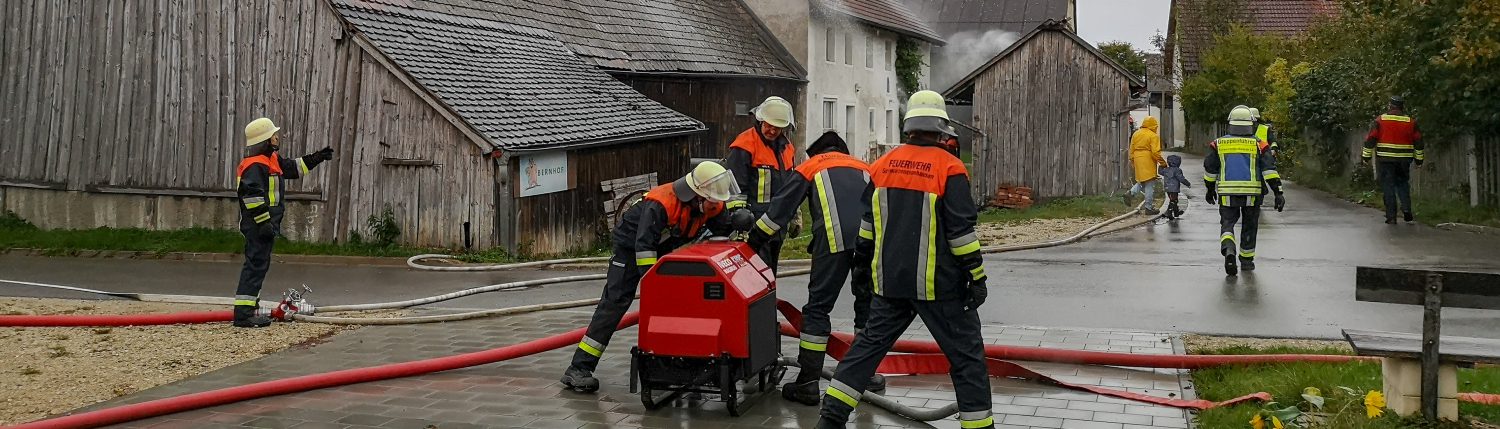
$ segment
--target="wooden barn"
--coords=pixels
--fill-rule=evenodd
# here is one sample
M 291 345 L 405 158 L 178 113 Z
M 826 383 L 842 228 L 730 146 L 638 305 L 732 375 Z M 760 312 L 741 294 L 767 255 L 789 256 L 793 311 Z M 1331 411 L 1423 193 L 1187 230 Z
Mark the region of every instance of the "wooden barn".
M 258 116 L 272 117 L 283 129 L 283 151 L 292 156 L 331 145 L 338 155 L 304 180 L 289 183 L 285 236 L 301 240 L 344 241 L 385 208 L 392 208 L 406 245 L 558 252 L 591 246 L 602 230 L 614 183 L 648 186 L 686 173 L 691 157 L 719 157 L 735 130 L 753 121 L 736 108 L 772 94 L 797 92 L 802 75 L 761 28 L 737 19 L 749 14 L 735 2 L 699 0 L 705 7 L 681 7 L 683 2 L 641 2 L 609 9 L 592 9 L 576 3 L 376 0 L 286 0 L 147 2 L 41 0 L 0 5 L 0 116 L 0 206 L 46 228 L 134 227 L 152 229 L 233 228 L 236 215 L 233 169 L 242 155 L 242 126 Z M 524 20 L 517 12 L 550 18 Z
M 982 134 L 975 138 L 971 174 L 976 197 L 990 196 L 999 186 L 1027 186 L 1040 198 L 1112 193 L 1129 183 L 1127 150 L 1131 131 L 1128 114 L 1137 103 L 1131 96 L 1145 84 L 1058 21 L 1048 21 L 1020 38 L 1009 47 L 944 92 L 950 103 L 972 106 L 973 118 L 953 118 L 977 128 Z

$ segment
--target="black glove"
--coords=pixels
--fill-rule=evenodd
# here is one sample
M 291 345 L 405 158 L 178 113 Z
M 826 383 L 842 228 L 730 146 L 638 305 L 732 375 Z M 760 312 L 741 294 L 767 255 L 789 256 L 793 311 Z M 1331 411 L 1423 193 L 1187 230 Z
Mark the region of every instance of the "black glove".
M 759 251 L 764 245 L 770 241 L 771 237 L 758 228 L 751 228 L 747 242 L 747 244 L 754 250 Z
M 1217 199 L 1216 191 L 1210 186 L 1205 195 L 1206 201 L 1211 205 L 1217 205 Z
M 269 220 L 268 221 L 257 224 L 256 228 L 256 232 L 260 238 L 274 238 L 275 234 L 275 229 Z
M 976 309 L 986 301 L 988 292 L 987 285 L 987 277 L 981 277 L 976 280 L 970 280 L 969 285 L 969 294 L 968 307 L 971 309 Z
M 1419 168 L 1422 167 L 1424 161 L 1422 160 L 1415 160 L 1415 166 Z
M 326 147 L 314 153 L 314 156 L 323 161 L 328 161 L 333 159 L 334 154 L 334 150 L 330 147 Z
M 1274 207 L 1277 212 L 1282 212 L 1285 206 L 1286 201 L 1282 192 L 1276 192 L 1274 196 Z

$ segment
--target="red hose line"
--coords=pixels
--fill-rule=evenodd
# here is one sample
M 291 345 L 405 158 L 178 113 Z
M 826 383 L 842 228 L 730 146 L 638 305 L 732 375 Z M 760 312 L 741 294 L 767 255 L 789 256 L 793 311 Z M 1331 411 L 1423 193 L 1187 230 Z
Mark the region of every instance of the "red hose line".
M 14 315 L 0 316 L 0 327 L 73 327 L 96 326 L 130 326 L 161 325 L 227 322 L 233 320 L 232 311 L 205 311 L 201 312 L 187 312 L 156 314 L 116 315 Z
M 543 352 L 576 344 L 584 335 L 586 327 L 529 342 L 483 351 L 430 359 L 309 375 L 191 394 L 105 409 L 18 425 L 13 429 L 93 428 L 197 409 L 259 398 L 351 384 L 412 376 L 497 362 Z M 637 324 L 638 314 L 633 312 L 624 316 L 620 324 L 620 329 Z
M 1478 393 L 1459 393 L 1458 396 L 1459 401 L 1488 405 L 1500 405 L 1500 394 Z

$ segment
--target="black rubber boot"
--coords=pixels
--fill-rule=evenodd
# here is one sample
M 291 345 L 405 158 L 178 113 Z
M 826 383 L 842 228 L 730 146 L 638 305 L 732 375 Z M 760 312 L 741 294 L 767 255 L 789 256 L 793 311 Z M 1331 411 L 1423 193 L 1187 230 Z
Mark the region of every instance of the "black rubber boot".
M 784 399 L 794 402 L 810 406 L 817 406 L 821 401 L 821 396 L 818 379 L 813 380 L 792 382 L 782 386 L 782 395 Z
M 233 326 L 244 328 L 260 328 L 269 326 L 273 321 L 268 317 L 261 315 L 256 315 L 257 306 L 242 305 L 234 306 L 233 315 Z
M 1240 269 L 1244 271 L 1254 271 L 1255 267 L 1254 258 L 1244 258 L 1239 258 Z
M 867 391 L 880 392 L 884 391 L 886 388 L 886 378 L 880 374 L 876 374 L 871 377 L 870 383 L 866 389 Z
M 1405 222 L 1410 223 L 1414 223 L 1414 214 L 1411 212 L 1406 212 L 1403 214 L 1404 220 Z
M 600 387 L 600 382 L 588 371 L 572 367 L 569 367 L 559 381 L 571 390 L 582 393 L 590 393 L 597 392 Z
M 832 420 L 827 417 L 821 417 L 816 426 L 816 429 L 844 429 L 845 425 L 841 423 L 836 422 Z
M 1224 257 L 1224 269 L 1227 276 L 1234 276 L 1238 274 L 1237 258 L 1236 254 L 1237 250 L 1233 241 L 1225 240 L 1221 242 L 1221 252 Z

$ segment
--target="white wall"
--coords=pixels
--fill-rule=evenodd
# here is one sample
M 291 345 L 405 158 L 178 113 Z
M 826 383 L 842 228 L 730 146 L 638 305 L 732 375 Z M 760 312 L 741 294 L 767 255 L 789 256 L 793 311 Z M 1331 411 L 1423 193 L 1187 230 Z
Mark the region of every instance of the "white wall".
M 899 87 L 893 65 L 897 34 L 855 22 L 817 18 L 809 22 L 807 70 L 809 82 L 805 91 L 806 121 L 799 132 L 804 147 L 830 129 L 837 131 L 847 141 L 854 156 L 870 161 L 880 153 L 879 146 L 897 144 L 900 113 Z M 832 61 L 828 60 L 828 36 L 831 28 L 833 37 Z M 832 116 L 825 112 L 825 102 L 833 102 Z M 867 68 L 867 47 L 873 47 L 871 62 Z

